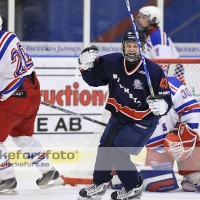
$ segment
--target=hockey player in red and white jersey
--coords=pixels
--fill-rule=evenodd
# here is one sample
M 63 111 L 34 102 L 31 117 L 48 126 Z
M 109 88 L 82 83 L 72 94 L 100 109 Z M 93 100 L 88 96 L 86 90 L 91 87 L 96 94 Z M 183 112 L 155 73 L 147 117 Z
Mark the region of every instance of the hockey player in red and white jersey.
M 157 126 L 153 134 L 147 144 L 147 152 L 145 166 L 153 165 L 167 162 L 171 162 L 173 166 L 175 160 L 177 161 L 178 169 L 180 175 L 183 175 L 184 179 L 181 184 L 184 191 L 200 191 L 200 143 L 198 129 L 200 117 L 200 109 L 199 104 L 193 96 L 187 87 L 180 82 L 177 78 L 173 77 L 168 77 L 168 80 L 170 87 L 173 105 L 173 106 L 167 115 L 161 117 Z
M 13 32 L 2 31 L 2 19 L 0 16 L 0 91 L 0 155 L 0 195 L 5 194 L 17 194 L 17 183 L 13 166 L 10 162 L 8 155 L 7 149 L 3 144 L 9 135 L 12 137 L 14 144 L 22 150 L 33 165 L 37 167 L 42 174 L 42 177 L 37 180 L 36 183 L 39 187 L 44 189 L 58 184 L 62 184 L 63 180 L 59 177 L 59 172 L 53 167 L 41 145 L 40 141 L 36 140 L 33 136 L 34 130 L 34 123 L 40 103 L 41 98 L 40 95 L 40 85 L 35 73 L 32 59 L 25 51 L 17 36 Z M 50 181 L 54 181 L 54 184 L 48 184 Z
M 177 58 L 180 56 L 179 55 L 173 43 L 166 33 L 161 30 L 160 31 L 159 24 L 161 20 L 161 12 L 158 7 L 152 6 L 145 6 L 147 7 L 143 7 L 140 9 L 136 19 L 136 23 L 138 28 L 139 29 L 146 34 L 146 36 L 145 57 L 150 58 L 148 59 L 155 58 Z

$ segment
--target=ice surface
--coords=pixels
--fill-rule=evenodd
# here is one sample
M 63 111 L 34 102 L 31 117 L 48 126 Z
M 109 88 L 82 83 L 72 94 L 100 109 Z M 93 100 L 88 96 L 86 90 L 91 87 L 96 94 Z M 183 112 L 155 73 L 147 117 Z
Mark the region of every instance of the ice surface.
M 38 187 L 35 183 L 36 179 L 40 177 L 40 172 L 34 167 L 26 167 L 20 168 L 20 167 L 15 169 L 16 173 L 16 177 L 18 182 L 18 190 L 19 194 L 18 195 L 2 196 L 0 194 L 0 200 L 55 200 L 76 200 L 78 195 L 79 190 L 83 187 L 79 185 L 74 187 L 68 185 L 64 186 L 58 186 L 54 188 L 40 190 Z M 176 191 L 165 193 L 159 193 L 143 192 L 142 200 L 153 200 L 157 199 L 162 200 L 182 200 L 180 199 L 189 200 L 200 199 L 200 193 L 193 193 L 185 192 L 180 189 L 174 190 Z M 62 173 L 60 174 L 67 174 L 67 173 L 70 168 L 70 166 L 65 166 L 58 164 L 54 166 Z M 104 196 L 103 196 L 102 200 L 108 200 L 110 199 L 110 195 L 113 191 L 112 189 L 108 189 L 108 190 Z

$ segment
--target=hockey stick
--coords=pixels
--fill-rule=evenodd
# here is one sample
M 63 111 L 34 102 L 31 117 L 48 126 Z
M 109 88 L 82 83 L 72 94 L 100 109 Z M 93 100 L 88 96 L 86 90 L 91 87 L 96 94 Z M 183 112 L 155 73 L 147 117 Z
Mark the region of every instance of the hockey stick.
M 140 54 L 144 68 L 146 76 L 146 77 L 148 84 L 150 92 L 152 97 L 156 97 L 155 96 L 151 82 L 151 81 L 148 70 L 146 66 L 146 64 L 144 56 L 142 52 L 141 46 L 139 38 L 139 34 L 138 34 L 136 26 L 134 20 L 130 6 L 129 0 L 125 0 L 129 14 L 131 20 L 132 26 L 133 29 L 136 36 L 136 39 L 140 53 Z
M 83 115 L 79 114 L 76 113 L 62 108 L 45 102 L 40 102 L 40 104 L 47 106 L 60 111 L 64 112 L 68 114 L 77 116 L 78 117 L 92 122 L 103 126 L 106 126 L 106 124 L 102 122 L 98 121 L 94 119 L 89 118 Z

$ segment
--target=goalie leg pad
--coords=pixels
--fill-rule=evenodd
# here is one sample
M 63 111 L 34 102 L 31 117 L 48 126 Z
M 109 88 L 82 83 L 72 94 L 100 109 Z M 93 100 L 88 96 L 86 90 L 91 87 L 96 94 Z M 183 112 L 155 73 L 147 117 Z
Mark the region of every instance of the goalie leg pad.
M 166 192 L 174 190 L 178 188 L 179 188 L 171 163 L 164 163 L 162 164 L 151 166 L 151 169 L 148 168 L 148 170 L 144 168 L 141 167 L 141 171 L 137 170 L 139 171 L 139 175 L 142 176 L 143 180 L 143 190 L 153 192 Z M 117 175 L 113 175 L 113 179 L 110 182 L 111 188 L 116 190 L 122 189 L 123 185 L 119 179 Z
M 154 192 L 166 192 L 174 190 L 178 188 L 179 188 L 174 172 L 172 167 L 171 163 L 164 163 L 152 166 L 153 170 L 142 170 L 138 173 L 142 176 L 143 180 L 143 189 L 147 191 Z

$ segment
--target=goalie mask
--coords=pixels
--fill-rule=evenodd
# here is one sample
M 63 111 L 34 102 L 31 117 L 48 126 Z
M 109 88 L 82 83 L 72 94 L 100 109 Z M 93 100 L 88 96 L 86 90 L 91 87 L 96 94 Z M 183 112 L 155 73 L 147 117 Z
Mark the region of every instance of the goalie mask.
M 133 30 L 130 30 L 126 32 L 122 38 L 121 44 L 122 52 L 123 57 L 127 59 L 128 61 L 133 62 L 137 61 L 141 58 L 139 49 L 138 48 L 137 40 L 135 34 Z M 139 29 L 138 32 L 138 38 L 140 42 L 141 50 L 142 51 L 144 51 L 146 41 L 145 37 L 141 31 Z M 131 45 L 131 44 L 137 48 L 137 53 L 136 51 L 132 51 L 128 50 L 127 46 Z
M 148 6 L 144 7 L 140 9 L 138 14 L 136 18 L 136 24 L 139 30 L 146 32 L 147 32 L 149 27 L 152 26 L 158 27 L 159 22 L 160 24 L 161 18 L 161 12 L 158 7 L 152 6 Z
M 183 123 L 181 124 L 180 124 L 179 128 L 176 128 L 169 132 L 164 141 L 164 148 L 170 157 L 172 157 L 174 160 L 179 161 L 184 159 L 188 157 L 192 152 L 195 147 L 196 143 L 197 140 L 198 142 L 199 137 L 197 133 L 193 130 L 186 125 L 188 124 Z

